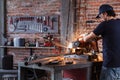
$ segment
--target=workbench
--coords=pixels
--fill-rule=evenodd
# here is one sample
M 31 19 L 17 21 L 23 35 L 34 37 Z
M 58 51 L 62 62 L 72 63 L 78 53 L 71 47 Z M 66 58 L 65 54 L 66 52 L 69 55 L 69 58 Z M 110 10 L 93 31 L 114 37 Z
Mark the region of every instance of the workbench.
M 62 80 L 63 78 L 63 70 L 74 69 L 82 68 L 86 68 L 87 69 L 86 76 L 87 78 L 85 79 L 90 80 L 91 72 L 91 70 L 92 62 L 86 61 L 73 61 L 73 63 L 71 64 L 64 64 L 66 63 L 60 64 L 51 64 L 53 65 L 50 64 L 39 66 L 36 64 L 31 64 L 26 66 L 24 63 L 25 62 L 19 62 L 18 65 L 18 80 L 24 80 L 25 71 L 24 68 L 29 68 L 43 70 L 50 71 L 51 77 L 50 76 L 51 80 Z

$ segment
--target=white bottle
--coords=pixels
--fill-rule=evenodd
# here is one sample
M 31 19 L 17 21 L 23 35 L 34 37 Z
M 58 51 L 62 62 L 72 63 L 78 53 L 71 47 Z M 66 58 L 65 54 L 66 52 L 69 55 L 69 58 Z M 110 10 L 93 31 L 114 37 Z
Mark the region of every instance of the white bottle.
M 39 43 L 37 39 L 36 42 L 36 47 L 39 47 Z

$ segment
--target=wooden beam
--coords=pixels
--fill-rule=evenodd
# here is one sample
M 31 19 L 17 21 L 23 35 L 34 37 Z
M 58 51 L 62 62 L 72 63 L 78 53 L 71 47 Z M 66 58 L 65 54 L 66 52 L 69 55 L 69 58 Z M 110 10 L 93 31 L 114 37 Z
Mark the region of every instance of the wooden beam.
M 65 44 L 67 48 L 67 43 L 71 40 L 72 40 L 73 33 L 73 29 L 74 17 L 73 19 L 74 15 L 74 12 L 73 7 L 74 9 L 73 2 L 75 0 L 61 0 L 62 5 L 61 8 L 61 40 L 64 46 Z

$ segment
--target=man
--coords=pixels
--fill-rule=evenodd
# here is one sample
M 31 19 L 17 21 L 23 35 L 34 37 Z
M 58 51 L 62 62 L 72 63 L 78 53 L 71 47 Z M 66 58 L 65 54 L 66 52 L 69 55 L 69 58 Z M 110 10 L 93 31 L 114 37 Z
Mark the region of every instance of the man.
M 104 21 L 99 24 L 96 28 L 97 29 L 92 30 L 94 31 L 92 32 L 86 36 L 83 37 L 84 42 L 88 41 L 88 40 L 96 37 L 100 35 L 101 35 L 103 40 L 102 39 L 103 43 L 103 64 L 100 77 L 100 80 L 120 80 L 120 19 L 115 18 L 115 16 L 116 16 L 112 6 L 111 6 L 108 4 L 105 4 L 101 5 L 99 9 L 99 13 L 97 17 L 95 18 L 100 18 L 100 17 L 104 19 Z

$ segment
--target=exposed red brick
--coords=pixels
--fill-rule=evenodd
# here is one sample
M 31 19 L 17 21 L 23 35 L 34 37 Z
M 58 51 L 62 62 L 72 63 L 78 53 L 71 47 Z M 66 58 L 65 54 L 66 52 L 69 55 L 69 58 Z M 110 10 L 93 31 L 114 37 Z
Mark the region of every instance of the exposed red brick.
M 31 16 L 40 15 L 47 15 L 56 14 L 56 12 L 60 11 L 61 4 L 61 0 L 32 0 L 34 1 L 28 0 L 7 0 L 7 16 L 22 16 L 27 15 Z M 76 27 L 78 27 L 78 31 L 75 32 L 77 32 L 76 35 L 81 34 L 79 33 L 89 32 L 91 31 L 99 24 L 100 20 L 96 20 L 95 18 L 98 13 L 98 9 L 100 5 L 104 3 L 108 3 L 112 5 L 117 13 L 117 16 L 120 17 L 120 1 L 118 0 L 77 0 L 77 4 L 76 4 L 78 8 L 77 9 L 77 19 L 76 17 L 79 26 Z M 29 50 L 25 50 L 18 52 L 17 51 L 19 50 L 8 50 L 8 53 L 16 53 L 16 58 L 14 59 L 19 61 L 19 60 L 23 59 L 23 55 L 25 58 L 25 56 L 29 56 Z M 31 36 L 35 36 L 35 34 L 16 34 L 19 35 L 21 37 L 30 38 L 34 38 Z M 87 20 L 93 20 L 97 21 L 95 23 L 87 24 L 86 23 Z M 39 52 L 39 50 L 36 50 L 35 53 L 48 53 L 44 50 Z M 16 35 L 14 34 L 8 34 L 12 37 L 13 37 Z M 83 29 L 86 28 L 86 30 L 80 30 Z M 100 45 L 100 49 L 102 48 Z M 50 51 L 51 52 L 47 54 L 49 54 L 52 52 Z M 24 54 L 21 53 L 26 53 Z M 41 34 L 40 36 L 42 36 Z M 59 36 L 58 34 L 57 36 Z

